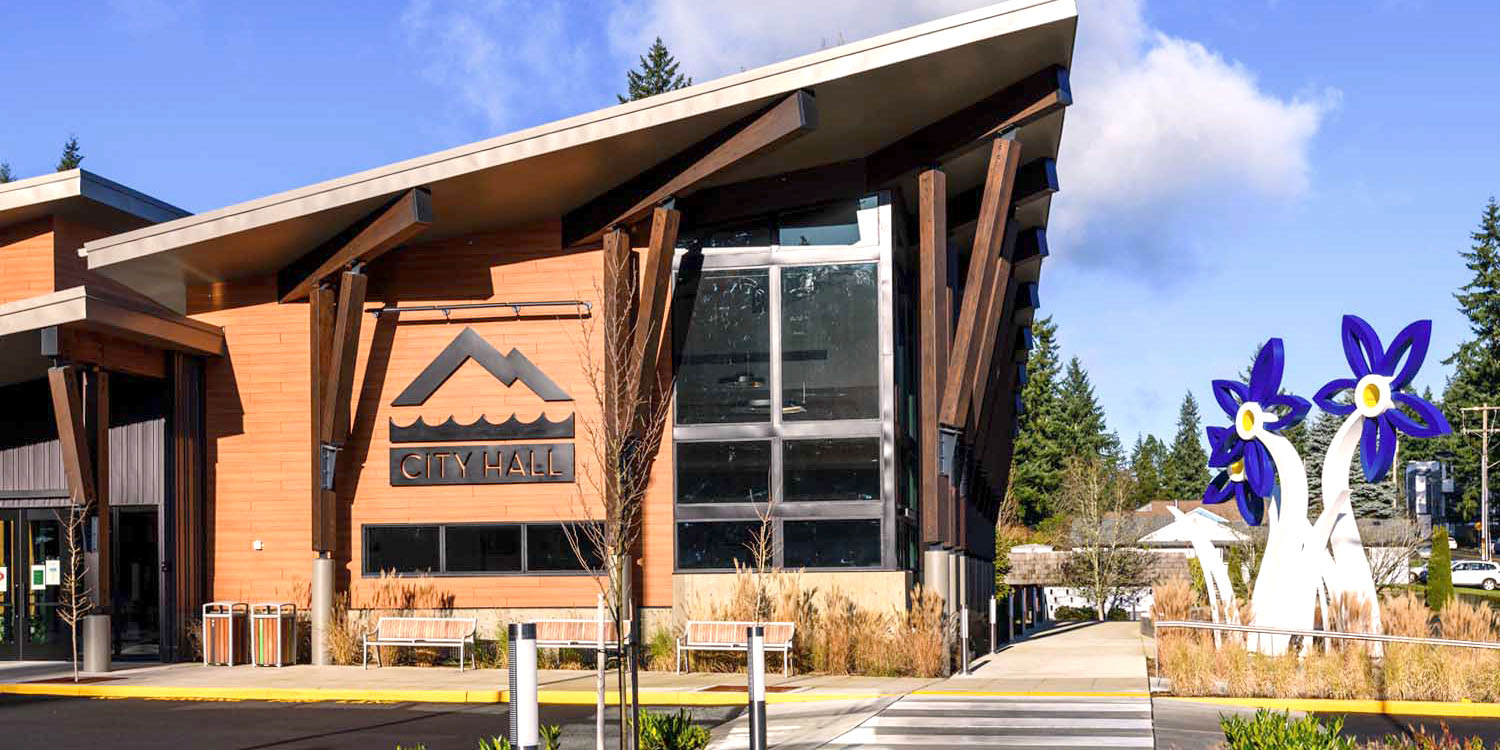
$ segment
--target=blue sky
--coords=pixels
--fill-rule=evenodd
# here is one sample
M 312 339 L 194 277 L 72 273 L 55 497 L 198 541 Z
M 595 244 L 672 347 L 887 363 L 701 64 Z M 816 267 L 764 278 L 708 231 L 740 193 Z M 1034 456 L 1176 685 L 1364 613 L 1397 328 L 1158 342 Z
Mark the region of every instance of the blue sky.
M 1215 422 L 1207 381 L 1239 372 L 1260 340 L 1279 335 L 1286 341 L 1288 386 L 1304 396 L 1345 370 L 1337 339 L 1340 314 L 1366 316 L 1386 338 L 1417 317 L 1435 320 L 1433 352 L 1418 382 L 1440 389 L 1446 373 L 1439 363 L 1467 333 L 1451 295 L 1467 276 L 1458 256 L 1487 196 L 1500 191 L 1500 51 L 1494 41 L 1500 6 L 1490 1 L 1240 2 L 1229 0 L 1084 0 L 1073 82 L 1078 103 L 1069 114 L 1042 303 L 1060 324 L 1063 352 L 1083 358 L 1114 427 L 1128 444 L 1142 430 L 1169 436 L 1183 392 L 1191 389 Z M 699 81 L 976 6 L 971 0 L 765 0 L 752 4 L 667 0 L 307 2 L 222 3 L 116 0 L 105 2 L 0 4 L 0 27 L 10 30 L 0 62 L 0 156 L 22 177 L 50 171 L 69 132 L 82 139 L 87 168 L 194 211 L 210 209 L 611 104 L 635 55 L 660 33 Z

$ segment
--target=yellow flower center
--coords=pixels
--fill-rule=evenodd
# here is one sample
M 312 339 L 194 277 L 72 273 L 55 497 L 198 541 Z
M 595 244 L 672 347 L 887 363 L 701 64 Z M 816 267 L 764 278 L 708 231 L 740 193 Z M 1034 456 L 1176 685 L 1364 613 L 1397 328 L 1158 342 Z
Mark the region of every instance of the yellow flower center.
M 1253 429 L 1255 422 L 1255 417 L 1249 409 L 1246 409 L 1241 412 L 1240 420 L 1242 425 L 1242 429 L 1247 432 Z
M 1374 408 L 1379 404 L 1381 393 L 1379 387 L 1373 383 L 1367 383 L 1361 391 L 1361 398 L 1366 408 Z
M 1241 475 L 1244 473 L 1245 465 L 1243 459 L 1238 459 L 1229 465 L 1229 471 L 1232 476 L 1237 475 Z

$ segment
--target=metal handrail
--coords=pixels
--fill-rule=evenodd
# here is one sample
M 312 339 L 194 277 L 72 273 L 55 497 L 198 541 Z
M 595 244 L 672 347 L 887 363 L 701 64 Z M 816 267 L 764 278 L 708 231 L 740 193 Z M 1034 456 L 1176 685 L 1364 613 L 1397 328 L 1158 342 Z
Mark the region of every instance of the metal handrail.
M 1346 639 L 1390 643 L 1400 643 L 1490 649 L 1500 650 L 1500 642 L 1450 640 L 1446 639 L 1400 636 L 1366 633 L 1350 633 L 1338 631 L 1290 629 L 1188 621 L 1162 621 L 1153 623 L 1153 628 L 1173 628 L 1196 629 L 1226 632 L 1255 633 L 1316 638 Z
M 446 316 L 453 310 L 461 310 L 495 308 L 511 308 L 514 313 L 520 315 L 520 308 L 563 306 L 582 308 L 583 314 L 592 314 L 592 303 L 582 300 L 560 300 L 554 301 L 489 302 L 485 303 L 471 303 L 413 306 L 387 306 L 365 311 L 378 317 L 384 314 L 397 314 L 405 312 L 440 311 Z

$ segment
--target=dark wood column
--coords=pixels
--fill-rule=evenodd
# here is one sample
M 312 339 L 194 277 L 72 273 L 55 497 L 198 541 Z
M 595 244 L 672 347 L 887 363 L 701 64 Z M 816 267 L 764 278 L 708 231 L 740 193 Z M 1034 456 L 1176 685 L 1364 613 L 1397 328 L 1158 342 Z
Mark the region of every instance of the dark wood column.
M 202 359 L 174 351 L 167 356 L 171 395 L 171 413 L 168 438 L 168 503 L 164 510 L 165 544 L 171 557 L 166 562 L 166 586 L 169 602 L 163 608 L 165 621 L 162 646 L 169 651 L 165 659 L 180 658 L 188 653 L 188 633 L 202 606 L 207 589 L 206 553 L 207 541 L 203 385 L 204 371 Z
M 920 430 L 919 434 L 921 483 L 920 502 L 921 536 L 924 545 L 941 543 L 945 507 L 950 501 L 946 478 L 940 471 L 939 430 L 939 412 L 947 372 L 951 322 L 948 270 L 946 173 L 932 168 L 920 174 L 918 202 L 920 370 L 919 397 Z
M 323 424 L 324 405 L 328 400 L 324 386 L 331 364 L 334 336 L 335 292 L 329 285 L 323 284 L 310 291 L 309 305 L 311 424 L 310 436 L 312 521 L 311 526 L 311 547 L 316 552 L 332 552 L 336 544 L 336 503 L 333 489 L 324 487 Z
M 96 606 L 99 611 L 109 614 L 112 610 L 112 533 L 110 503 L 110 467 L 109 436 L 110 402 L 109 373 L 100 368 L 89 372 L 86 396 L 88 418 L 93 446 L 93 461 L 95 472 L 95 502 L 97 517 L 95 544 L 96 553 L 95 572 L 97 580 L 96 589 Z

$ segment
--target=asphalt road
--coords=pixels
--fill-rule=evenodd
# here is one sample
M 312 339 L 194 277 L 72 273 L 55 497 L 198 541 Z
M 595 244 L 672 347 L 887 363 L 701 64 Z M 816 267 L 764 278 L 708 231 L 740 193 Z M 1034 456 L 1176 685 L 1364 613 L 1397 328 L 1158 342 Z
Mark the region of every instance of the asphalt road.
M 0 748 L 63 750 L 210 748 L 229 750 L 294 749 L 303 750 L 386 750 L 424 746 L 428 750 L 475 750 L 479 738 L 507 732 L 507 711 L 504 706 L 451 704 L 294 703 L 55 698 L 0 696 Z M 594 736 L 593 708 L 585 706 L 542 706 L 542 723 L 563 725 L 563 748 L 591 748 Z M 738 715 L 740 708 L 694 709 L 695 719 L 711 728 Z M 610 732 L 611 744 L 619 734 Z

